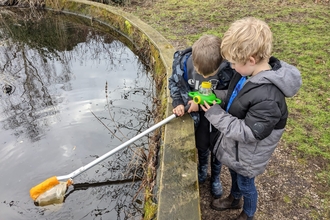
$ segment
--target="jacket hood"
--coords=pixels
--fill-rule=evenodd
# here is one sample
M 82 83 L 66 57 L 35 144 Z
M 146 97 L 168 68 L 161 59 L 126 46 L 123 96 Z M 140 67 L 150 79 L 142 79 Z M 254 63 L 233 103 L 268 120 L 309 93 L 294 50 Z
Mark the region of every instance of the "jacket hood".
M 272 70 L 267 71 L 263 71 L 254 76 L 250 78 L 249 79 L 250 82 L 258 84 L 264 84 L 269 83 L 273 84 L 279 88 L 286 97 L 291 97 L 295 95 L 298 91 L 302 84 L 302 80 L 300 72 L 297 68 L 283 61 L 281 61 L 271 56 L 269 64 L 272 66 Z

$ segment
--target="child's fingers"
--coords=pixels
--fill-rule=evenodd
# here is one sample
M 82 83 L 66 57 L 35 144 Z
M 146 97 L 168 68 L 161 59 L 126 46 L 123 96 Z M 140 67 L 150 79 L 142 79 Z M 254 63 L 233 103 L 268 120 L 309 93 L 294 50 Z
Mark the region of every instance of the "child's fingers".
M 210 107 L 210 105 L 205 101 L 204 100 L 204 104 L 207 109 L 211 108 Z
M 205 106 L 201 105 L 199 106 L 203 109 L 202 110 L 206 112 L 208 110 Z
M 205 101 L 204 100 L 204 105 L 200 105 L 202 109 L 202 110 L 206 112 L 207 110 L 211 108 L 209 104 Z
M 177 106 L 177 107 L 173 109 L 173 113 L 177 115 L 178 116 L 182 116 L 184 113 L 184 106 L 182 105 L 181 105 Z

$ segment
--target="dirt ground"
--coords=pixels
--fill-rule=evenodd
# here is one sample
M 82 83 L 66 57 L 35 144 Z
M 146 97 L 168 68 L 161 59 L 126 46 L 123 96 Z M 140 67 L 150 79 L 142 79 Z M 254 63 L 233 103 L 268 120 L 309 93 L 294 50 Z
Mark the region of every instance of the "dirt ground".
M 327 188 L 323 188 L 322 183 L 317 182 L 315 175 L 324 165 L 319 160 L 309 161 L 308 164 L 299 161 L 299 158 L 295 157 L 293 153 L 294 149 L 282 141 L 273 154 L 265 173 L 256 178 L 257 189 L 259 194 L 257 210 L 254 220 L 266 220 L 271 219 L 286 220 L 325 219 L 330 219 L 330 212 L 329 208 L 325 208 L 324 201 L 320 196 L 320 192 L 324 192 Z M 221 212 L 211 209 L 210 205 L 212 198 L 210 191 L 210 171 L 206 182 L 200 186 L 200 192 L 202 220 L 221 220 L 234 219 L 242 210 L 230 210 Z M 144 13 L 144 9 L 153 11 L 155 1 L 145 1 L 149 4 L 143 3 L 132 2 L 131 6 L 124 9 L 140 17 L 145 22 L 149 25 L 153 23 Z M 229 194 L 231 181 L 228 168 L 224 166 L 222 170 L 221 179 L 223 185 L 224 193 L 223 198 Z M 184 40 L 169 40 L 175 48 L 180 49 L 187 47 Z M 197 27 L 188 23 L 186 27 Z M 172 16 L 167 19 L 173 19 Z M 170 25 L 171 21 L 166 24 Z M 198 32 L 198 28 L 194 30 Z M 207 24 L 210 26 L 213 24 Z M 188 19 L 186 22 L 189 23 Z
M 302 166 L 297 164 L 297 158 L 293 157 L 290 151 L 279 145 L 273 155 L 265 173 L 256 178 L 256 184 L 259 195 L 257 211 L 254 219 L 261 220 L 275 219 L 282 220 L 286 219 L 295 220 L 312 219 L 308 214 L 315 212 L 323 212 L 321 205 L 322 201 L 318 196 L 317 191 L 317 184 L 314 184 L 314 174 L 319 168 L 316 164 L 311 167 L 306 165 Z M 239 214 L 241 210 L 231 210 L 219 212 L 210 208 L 212 197 L 210 191 L 210 179 L 200 186 L 202 220 L 223 220 L 234 219 Z M 229 194 L 231 185 L 230 176 L 228 168 L 224 166 L 222 170 L 221 179 L 224 190 L 223 199 Z

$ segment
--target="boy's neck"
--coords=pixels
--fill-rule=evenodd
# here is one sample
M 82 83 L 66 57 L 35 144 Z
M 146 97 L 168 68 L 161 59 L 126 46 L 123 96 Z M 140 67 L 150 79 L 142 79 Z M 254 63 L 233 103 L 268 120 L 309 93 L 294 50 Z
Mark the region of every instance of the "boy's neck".
M 255 68 L 252 74 L 250 75 L 253 76 L 254 76 L 263 71 L 267 71 L 272 69 L 272 68 L 269 64 L 267 60 L 263 61 L 261 61 L 256 64 L 255 63 Z

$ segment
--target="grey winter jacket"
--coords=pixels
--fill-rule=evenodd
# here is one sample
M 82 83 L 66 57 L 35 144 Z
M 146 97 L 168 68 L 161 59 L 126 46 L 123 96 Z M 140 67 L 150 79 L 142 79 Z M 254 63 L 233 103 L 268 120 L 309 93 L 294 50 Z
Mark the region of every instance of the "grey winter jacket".
M 294 96 L 298 91 L 302 84 L 301 75 L 297 68 L 273 57 L 272 56 L 269 63 L 273 69 L 268 71 L 263 71 L 252 77 L 248 78 L 243 87 L 234 100 L 228 112 L 225 111 L 227 103 L 236 84 L 242 76 L 236 72 L 229 86 L 225 102 L 223 106 L 217 105 L 212 106 L 204 115 L 209 120 L 212 125 L 220 131 L 220 135 L 214 148 L 214 152 L 219 160 L 231 169 L 244 176 L 251 178 L 263 173 L 268 163 L 270 158 L 278 143 L 284 131 L 288 114 L 285 98 Z

